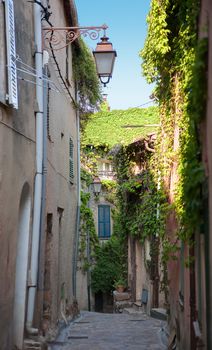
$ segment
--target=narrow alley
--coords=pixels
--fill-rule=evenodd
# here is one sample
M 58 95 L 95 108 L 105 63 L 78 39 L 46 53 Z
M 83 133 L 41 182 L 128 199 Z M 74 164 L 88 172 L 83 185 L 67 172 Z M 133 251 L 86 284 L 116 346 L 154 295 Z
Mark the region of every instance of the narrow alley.
M 48 350 L 85 350 L 120 350 L 124 349 L 137 350 L 162 350 L 168 348 L 163 344 L 165 339 L 163 327 L 165 327 L 165 322 L 150 317 L 143 313 L 121 314 L 107 314 L 92 312 L 82 312 L 79 318 L 77 319 L 64 329 L 61 332 L 58 338 L 53 342 L 49 343 Z
M 0 267 L 0 350 L 212 350 L 212 0 L 137 0 L 133 1 L 111 0 L 0 0 Z

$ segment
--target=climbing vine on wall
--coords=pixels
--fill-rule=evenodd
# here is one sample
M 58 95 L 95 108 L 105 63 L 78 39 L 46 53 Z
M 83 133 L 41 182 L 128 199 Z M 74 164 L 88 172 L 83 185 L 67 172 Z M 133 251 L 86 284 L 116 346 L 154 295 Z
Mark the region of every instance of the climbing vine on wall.
M 148 82 L 155 82 L 155 96 L 159 101 L 161 128 L 158 138 L 158 143 L 156 147 L 155 164 L 156 171 L 160 172 L 165 191 L 169 195 L 169 199 L 175 206 L 175 212 L 177 216 L 179 232 L 177 237 L 189 242 L 192 238 L 194 231 L 199 230 L 203 217 L 202 213 L 203 209 L 202 190 L 205 179 L 204 169 L 201 158 L 200 124 L 204 117 L 206 96 L 207 47 L 207 39 L 198 40 L 197 33 L 197 18 L 200 6 L 199 0 L 174 1 L 170 0 L 152 0 L 151 7 L 147 20 L 148 24 L 148 33 L 144 47 L 140 54 L 143 61 L 142 65 L 144 74 Z M 174 184 L 173 196 L 170 196 L 171 177 L 175 170 L 177 178 Z
M 130 234 L 136 237 L 142 242 L 144 242 L 146 238 L 150 238 L 154 235 L 164 236 L 166 215 L 171 206 L 167 202 L 167 197 L 163 189 L 159 187 L 159 179 L 158 175 L 154 173 L 153 162 L 153 155 L 144 148 L 142 162 L 142 168 L 136 176 L 134 172 L 135 158 L 135 151 L 132 146 L 125 147 L 123 145 L 114 158 L 116 167 L 118 184 L 117 191 L 119 210 L 121 214 L 120 217 L 122 229 L 122 232 L 126 235 Z M 141 143 L 140 146 L 142 150 Z
M 81 261 L 82 271 L 85 272 L 94 264 L 95 258 L 95 254 L 96 250 L 99 245 L 99 241 L 97 236 L 94 222 L 93 213 L 89 206 L 90 192 L 81 191 L 81 198 L 80 215 L 81 219 L 80 232 L 80 237 L 79 252 L 78 256 L 80 261 Z M 91 178 L 89 173 L 82 171 L 81 179 L 86 182 L 88 187 L 91 182 Z M 89 254 L 87 254 L 88 245 L 89 243 Z M 89 233 L 89 242 L 87 241 Z
M 109 111 L 104 109 L 90 116 L 82 137 L 82 146 L 84 147 L 91 144 L 96 148 L 105 145 L 109 149 L 113 148 L 116 145 L 120 145 L 122 144 L 127 145 L 134 141 L 136 138 L 145 137 L 156 129 L 154 125 L 159 123 L 159 117 L 158 110 L 157 106 L 154 106 L 146 108 L 130 108 L 126 110 L 115 110 Z M 124 128 L 128 125 L 139 125 L 143 127 L 137 128 L 132 127 L 130 128 Z
M 101 101 L 102 100 L 101 95 L 101 89 L 99 80 L 97 75 L 95 63 L 92 54 L 89 49 L 80 37 L 77 44 L 73 45 L 72 49 L 73 61 L 73 73 L 74 79 L 76 83 L 79 96 L 79 106 L 82 116 L 85 116 L 87 119 L 87 114 L 93 112 Z

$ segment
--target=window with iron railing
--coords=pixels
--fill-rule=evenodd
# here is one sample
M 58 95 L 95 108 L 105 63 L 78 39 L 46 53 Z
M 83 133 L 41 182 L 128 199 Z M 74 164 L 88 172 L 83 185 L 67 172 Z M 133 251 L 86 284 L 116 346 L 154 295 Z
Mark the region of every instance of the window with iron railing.
M 98 174 L 100 178 L 105 178 L 105 179 L 109 178 L 110 179 L 115 177 L 115 171 L 114 173 L 113 167 L 111 163 L 107 161 L 102 161 L 98 163 Z

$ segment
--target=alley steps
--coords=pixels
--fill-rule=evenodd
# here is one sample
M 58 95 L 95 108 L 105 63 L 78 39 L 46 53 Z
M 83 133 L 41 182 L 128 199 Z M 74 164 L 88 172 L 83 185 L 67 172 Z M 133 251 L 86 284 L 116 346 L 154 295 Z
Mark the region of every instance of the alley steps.
M 142 306 L 141 301 L 135 301 L 137 302 L 133 302 L 133 309 L 137 311 L 142 311 Z
M 137 302 L 132 302 L 130 306 L 129 307 L 125 307 L 123 310 L 123 313 L 134 314 L 144 314 L 144 311 L 141 304 L 141 301 L 135 301 Z
M 166 309 L 160 308 L 154 308 L 150 310 L 150 316 L 157 319 L 167 321 L 167 313 Z
M 25 341 L 24 339 L 24 350 L 42 350 L 42 347 L 41 343 L 30 339 L 26 339 Z

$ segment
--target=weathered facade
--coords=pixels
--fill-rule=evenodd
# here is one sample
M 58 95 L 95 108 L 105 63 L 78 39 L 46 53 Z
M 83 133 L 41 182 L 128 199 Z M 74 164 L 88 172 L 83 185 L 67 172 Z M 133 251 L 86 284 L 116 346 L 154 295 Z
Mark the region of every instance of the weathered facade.
M 47 323 L 53 324 L 65 314 L 69 312 L 70 306 L 73 301 L 73 265 L 74 247 L 77 218 L 78 184 L 77 152 L 78 126 L 76 111 L 73 105 L 72 100 L 63 86 L 60 93 L 53 90 L 47 90 L 46 94 L 47 102 L 47 162 L 46 167 L 47 171 L 46 186 L 46 207 L 43 243 L 44 252 L 40 262 L 45 267 L 40 272 L 41 292 L 44 288 L 43 302 L 45 314 L 45 328 Z M 51 3 L 51 23 L 56 27 L 73 26 L 77 25 L 76 20 L 76 15 L 66 1 L 62 2 L 55 1 Z M 54 51 L 62 76 L 66 82 L 69 92 L 74 99 L 75 95 L 74 84 L 72 77 L 72 62 L 71 45 L 58 51 Z M 62 84 L 61 78 L 58 75 L 57 67 L 50 51 L 49 73 L 51 81 L 57 86 Z M 42 284 L 42 273 L 44 272 L 43 287 Z M 66 4 L 66 11 L 64 11 L 64 4 Z
M 109 201 L 107 197 L 108 195 L 108 190 L 101 183 L 101 190 L 99 194 L 95 193 L 94 186 L 92 182 L 87 188 L 86 183 L 82 182 L 82 187 L 85 192 L 89 193 L 90 197 L 88 204 L 88 208 L 92 210 L 93 220 L 94 220 L 95 230 L 99 240 L 100 244 L 103 243 L 109 239 L 113 233 L 113 222 L 112 209 L 114 208 L 114 204 Z M 80 254 L 78 255 L 77 270 L 77 298 L 80 310 L 96 310 L 95 301 L 95 296 L 91 288 L 91 281 L 90 270 L 84 271 L 83 267 L 84 259 L 80 258 Z M 100 181 L 109 180 L 115 180 L 115 173 L 112 166 L 112 162 L 113 161 L 101 158 L 98 161 L 98 178 Z M 81 228 L 79 240 L 79 246 L 84 239 L 86 243 L 85 259 L 90 260 L 89 251 L 90 251 L 89 244 L 89 231 L 84 232 Z M 102 298 L 102 308 L 104 303 Z
M 160 287 L 160 282 L 163 278 L 162 268 L 159 262 L 160 256 L 159 240 L 156 238 L 157 232 L 152 232 L 152 237 L 146 237 L 142 243 L 140 238 L 128 234 L 128 282 L 131 292 L 132 301 L 137 302 L 143 309 L 146 312 L 150 315 L 152 308 L 164 308 L 165 300 L 164 293 Z M 145 172 L 149 166 L 147 159 L 147 154 L 152 154 L 149 152 L 154 152 L 154 143 L 156 139 L 156 133 L 151 133 L 144 139 L 139 139 L 130 145 L 131 154 L 132 160 L 135 162 L 133 171 L 135 178 Z M 153 255 L 151 252 L 153 245 L 157 245 L 157 253 Z M 140 200 L 142 200 L 141 196 Z
M 35 94 L 35 89 L 34 85 L 28 85 L 23 81 L 19 81 L 18 86 L 18 110 L 7 104 L 6 95 L 8 94 L 7 71 L 6 23 L 5 8 L 6 4 L 1 1 L 0 8 L 1 25 L 0 44 L 0 54 L 1 84 L 0 89 L 1 93 L 0 116 L 0 166 L 1 170 L 0 191 L 0 204 L 1 212 L 0 216 L 1 268 L 0 276 L 2 283 L 0 295 L 1 322 L 0 343 L 2 349 L 12 349 L 13 341 L 13 333 L 18 340 L 20 333 L 23 334 L 26 309 L 27 277 L 28 269 L 28 260 L 30 252 L 30 242 L 32 219 L 32 210 L 33 192 L 35 168 L 35 108 L 34 104 Z M 33 15 L 32 6 L 25 6 L 24 0 L 19 3 L 14 3 L 15 21 L 15 27 L 18 28 L 16 35 L 16 50 L 18 55 L 28 66 L 34 66 L 33 51 Z
M 206 62 L 205 76 L 207 81 L 206 92 L 207 96 L 206 105 L 206 114 L 200 126 L 200 138 L 202 154 L 201 155 L 205 169 L 206 181 L 202 190 L 202 198 L 204 210 L 204 225 L 194 233 L 194 244 L 190 246 L 182 242 L 179 243 L 179 251 L 176 255 L 177 259 L 169 262 L 168 266 L 170 283 L 169 288 L 170 315 L 169 319 L 170 330 L 170 348 L 176 343 L 179 349 L 211 349 L 212 345 L 211 331 L 212 319 L 212 298 L 211 289 L 212 285 L 211 252 L 211 243 L 212 239 L 211 226 L 211 152 L 211 114 L 212 106 L 211 102 L 212 88 L 212 52 L 211 48 L 212 38 L 212 6 L 210 1 L 202 0 L 198 21 L 198 39 L 208 38 L 208 51 L 205 58 Z M 167 225 L 168 231 L 172 240 L 176 238 L 175 233 L 177 229 L 177 222 L 174 214 L 169 217 Z M 175 165 L 173 166 L 172 173 L 172 179 L 170 187 L 170 196 L 173 196 L 173 183 L 177 177 Z M 177 143 L 179 139 L 179 130 L 175 129 L 175 139 Z M 191 260 L 191 264 L 187 263 Z
M 200 279 L 196 278 L 197 288 L 197 300 L 201 323 L 202 338 L 206 348 L 209 349 L 212 347 L 212 335 L 211 331 L 212 325 L 212 203 L 212 166 L 211 143 L 211 126 L 212 120 L 211 116 L 212 108 L 212 3 L 208 0 L 202 0 L 201 5 L 201 9 L 199 19 L 199 37 L 202 38 L 206 36 L 208 40 L 207 69 L 206 73 L 207 75 L 207 91 L 206 114 L 206 120 L 202 127 L 203 131 L 202 139 L 203 141 L 203 150 L 202 155 L 204 163 L 205 163 L 206 175 L 208 175 L 208 197 L 205 201 L 205 220 L 206 234 L 202 235 L 199 240 L 199 254 L 201 262 L 197 268 L 197 272 Z
M 49 53 L 49 58 L 45 62 L 45 76 L 36 79 L 37 70 L 36 55 L 41 54 L 37 48 L 35 36 L 36 27 L 35 21 L 44 16 L 39 5 L 18 1 L 8 0 L 0 3 L 0 134 L 0 233 L 1 255 L 0 259 L 1 271 L 0 311 L 1 315 L 0 326 L 0 346 L 2 350 L 9 350 L 16 346 L 18 350 L 23 348 L 24 339 L 29 338 L 32 333 L 47 334 L 49 329 L 55 327 L 58 320 L 72 314 L 76 311 L 72 308 L 74 290 L 73 289 L 74 278 L 73 261 L 77 216 L 78 188 L 77 152 L 78 124 L 77 116 L 70 95 L 75 99 L 74 83 L 72 77 L 72 58 L 71 47 L 55 52 L 45 48 Z M 77 16 L 73 1 L 51 1 L 50 20 L 53 26 L 66 26 L 77 25 Z M 12 22 L 14 17 L 14 27 L 16 50 L 12 46 L 12 64 L 8 59 L 8 40 L 15 41 L 8 35 L 8 26 L 13 25 L 7 21 L 8 17 L 7 10 L 12 11 L 14 6 L 14 13 L 8 13 Z M 39 161 L 42 166 L 40 175 L 42 187 L 42 196 L 36 199 L 37 165 Z M 32 324 L 26 324 L 29 312 L 29 294 L 32 289 L 35 296 L 32 308 Z M 44 144 L 41 163 L 38 154 L 38 124 L 43 125 L 40 137 L 40 144 Z M 34 241 L 35 221 L 38 228 L 38 251 L 34 254 Z M 33 281 L 32 259 L 36 260 L 35 285 Z M 17 90 L 9 91 L 11 82 L 10 78 L 15 79 Z M 40 208 L 37 223 L 34 211 L 37 204 Z M 43 110 L 38 98 L 39 87 L 42 95 Z M 42 26 L 49 26 L 46 21 L 42 19 Z M 61 76 L 66 83 L 66 87 L 62 82 Z M 12 68 L 15 62 L 16 68 Z

